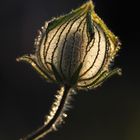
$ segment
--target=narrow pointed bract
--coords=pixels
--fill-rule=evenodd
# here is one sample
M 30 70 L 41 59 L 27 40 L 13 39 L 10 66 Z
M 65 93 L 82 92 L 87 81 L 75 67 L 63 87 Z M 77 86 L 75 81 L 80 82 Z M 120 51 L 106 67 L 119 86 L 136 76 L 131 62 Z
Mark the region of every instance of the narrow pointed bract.
M 49 132 L 52 131 L 55 126 L 57 126 L 57 122 L 62 122 L 60 118 L 61 118 L 62 114 L 66 114 L 63 109 L 65 105 L 65 102 L 69 102 L 67 97 L 72 89 L 91 89 L 95 88 L 99 86 L 108 78 L 115 74 L 121 74 L 121 70 L 118 68 L 111 70 L 110 64 L 111 64 L 120 48 L 120 42 L 118 38 L 110 31 L 106 25 L 101 19 L 94 11 L 94 6 L 91 0 L 78 8 L 67 14 L 51 20 L 46 22 L 44 26 L 39 33 L 39 34 L 35 40 L 35 53 L 30 55 L 25 55 L 17 59 L 19 61 L 25 61 L 31 65 L 47 82 L 57 83 L 57 84 L 61 85 L 62 89 L 64 88 L 68 89 L 60 94 L 61 98 L 56 98 L 56 99 L 50 112 L 52 112 L 45 118 L 49 118 L 48 121 L 46 120 L 45 126 L 39 131 L 43 133 L 36 133 L 42 137 Z M 45 129 L 50 129 L 46 133 L 41 131 L 45 131 Z

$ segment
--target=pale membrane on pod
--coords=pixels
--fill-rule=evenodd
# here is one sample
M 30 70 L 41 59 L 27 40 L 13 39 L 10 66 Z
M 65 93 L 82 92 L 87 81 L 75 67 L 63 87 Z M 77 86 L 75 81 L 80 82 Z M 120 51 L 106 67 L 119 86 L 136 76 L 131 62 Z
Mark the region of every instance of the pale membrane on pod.
M 81 70 L 80 75 L 81 79 L 88 78 L 89 78 L 90 74 L 89 76 L 86 74 L 85 73 L 91 66 L 93 64 L 93 60 L 94 61 L 96 56 L 98 52 L 98 46 L 99 38 L 99 34 L 96 28 L 94 26 L 94 30 L 95 34 L 94 32 L 95 39 L 93 44 L 93 41 L 89 44 L 93 46 L 91 47 L 90 51 L 87 52 L 86 55 L 85 59 L 83 61 L 83 68 Z
M 99 29 L 100 38 L 100 42 L 99 43 L 94 45 L 93 48 L 97 45 L 98 49 L 98 50 L 97 54 L 95 54 L 93 53 L 92 57 L 88 59 L 94 62 L 93 59 L 94 61 L 95 60 L 94 66 L 93 64 L 92 68 L 86 73 L 87 76 L 85 77 L 89 78 L 94 76 L 98 71 L 101 67 L 104 62 L 106 50 L 107 45 L 106 47 L 106 41 L 104 33 L 102 29 L 97 26 L 98 31 Z M 93 58 L 96 56 L 97 56 L 96 60 Z M 87 54 L 87 56 L 91 56 L 89 55 Z
M 77 69 L 82 61 L 83 56 L 85 53 L 84 38 L 83 34 L 86 24 L 85 20 L 84 20 L 79 28 L 75 35 L 75 37 L 72 50 L 71 59 L 71 66 L 69 70 L 70 70 L 70 76 L 74 75 L 73 74 Z
M 46 57 L 46 50 L 48 50 L 49 46 L 49 44 L 56 33 L 57 31 L 60 27 L 60 25 L 58 26 L 49 32 L 49 34 L 48 34 L 45 32 L 43 32 L 43 38 L 41 43 L 40 46 L 38 46 L 40 49 L 40 54 L 42 62 L 48 71 L 48 68 L 46 66 L 45 55 Z M 45 25 L 46 27 L 46 24 L 49 24 L 49 22 L 46 22 Z
M 75 22 L 71 28 L 67 38 L 66 41 L 64 48 L 64 50 L 62 58 L 62 62 L 61 67 L 62 65 L 62 70 L 64 74 L 68 79 L 71 75 L 76 69 L 79 65 L 80 64 L 80 60 L 79 62 L 78 60 L 80 56 L 80 51 L 79 47 L 81 47 L 82 39 L 82 38 L 81 34 L 79 36 L 78 30 L 77 28 L 81 29 L 81 26 L 84 26 L 85 21 L 85 17 L 83 17 L 79 19 Z M 78 51 L 77 55 L 75 55 L 76 51 Z M 76 37 L 78 37 L 79 40 L 78 41 Z M 79 32 L 81 33 L 81 31 Z M 76 62 L 76 66 L 75 64 Z
M 47 43 L 45 45 L 46 49 L 45 52 L 45 61 L 51 63 L 52 61 L 52 56 L 58 44 L 57 44 L 59 40 L 62 30 L 66 27 L 67 23 L 66 22 L 63 26 L 62 25 L 58 31 L 56 30 L 55 29 L 53 33 L 53 29 L 52 31 L 48 33 L 48 38 L 51 38 L 51 41 L 47 41 Z
M 57 49 L 55 51 L 53 59 L 53 62 L 57 69 L 60 73 L 60 74 L 64 74 L 64 76 L 68 78 L 69 74 L 70 63 L 71 61 L 72 49 L 74 46 L 73 47 L 74 41 L 75 39 L 73 35 L 74 35 L 77 29 L 77 28 L 82 21 L 83 23 L 83 21 L 85 17 L 86 16 L 82 16 L 82 17 L 74 19 L 75 20 L 71 21 L 63 31 L 61 35 L 59 40 Z
M 94 30 L 95 34 L 94 32 L 95 39 L 94 43 L 90 50 L 87 54 L 85 60 L 83 64 L 83 68 L 81 70 L 80 76 L 81 74 L 80 80 L 83 80 L 78 83 L 81 86 L 86 85 L 93 81 L 94 76 L 95 76 L 104 63 L 106 61 L 104 61 L 106 56 L 106 52 L 107 46 L 106 37 L 104 33 L 101 28 L 102 27 L 100 27 L 94 23 L 95 25 Z

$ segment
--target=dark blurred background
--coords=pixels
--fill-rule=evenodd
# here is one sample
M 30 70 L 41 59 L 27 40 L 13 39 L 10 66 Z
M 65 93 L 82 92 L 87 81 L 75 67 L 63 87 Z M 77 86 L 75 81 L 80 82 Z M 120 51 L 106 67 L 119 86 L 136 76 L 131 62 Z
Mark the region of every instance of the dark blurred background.
M 140 34 L 140 24 L 138 23 L 139 17 L 139 6 L 138 1 L 134 0 L 130 2 L 126 0 L 94 0 L 96 11 L 99 15 L 116 35 L 118 35 L 123 45 L 118 57 L 115 59 L 115 67 L 121 67 L 123 70 L 123 74 L 121 77 L 115 76 L 104 83 L 102 87 L 88 92 L 80 92 L 75 96 L 72 102 L 74 108 L 69 111 L 69 117 L 65 120 L 66 124 L 57 132 L 49 134 L 44 140 L 140 140 L 140 73 L 139 75 L 140 69 Z M 47 83 L 35 72 L 32 69 L 29 65 L 16 62 L 16 57 L 20 56 L 23 54 L 32 52 L 33 48 L 34 39 L 37 33 L 37 30 L 43 25 L 45 21 L 68 12 L 72 9 L 76 8 L 86 1 L 79 0 L 4 0 L 0 0 L 0 140 L 17 140 L 21 137 L 31 132 L 42 124 L 44 119 L 44 115 L 48 113 L 51 104 L 57 87 L 56 85 Z

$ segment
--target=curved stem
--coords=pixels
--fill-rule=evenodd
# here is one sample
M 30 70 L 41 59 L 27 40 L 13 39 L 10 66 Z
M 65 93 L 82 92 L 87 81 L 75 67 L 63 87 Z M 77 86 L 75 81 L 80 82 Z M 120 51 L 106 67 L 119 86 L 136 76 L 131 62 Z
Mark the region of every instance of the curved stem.
M 37 130 L 31 134 L 30 133 L 27 137 L 19 139 L 22 140 L 38 140 L 42 138 L 48 134 L 50 132 L 54 130 L 56 130 L 57 125 L 61 124 L 61 122 L 63 121 L 62 118 L 67 116 L 66 115 L 65 112 L 64 114 L 66 104 L 67 104 L 69 96 L 71 92 L 70 93 L 71 87 L 69 86 L 62 86 L 60 90 L 61 91 L 57 91 L 56 98 L 54 102 L 51 107 L 49 115 L 46 116 L 46 121 L 45 121 L 43 126 L 42 126 Z

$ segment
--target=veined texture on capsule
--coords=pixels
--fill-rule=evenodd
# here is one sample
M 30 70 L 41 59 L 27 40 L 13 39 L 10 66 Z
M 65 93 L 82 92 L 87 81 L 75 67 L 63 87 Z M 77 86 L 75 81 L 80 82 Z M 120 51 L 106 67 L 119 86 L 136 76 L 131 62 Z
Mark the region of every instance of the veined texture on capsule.
M 35 132 L 22 139 L 23 140 L 37 140 L 43 137 L 52 131 L 57 129 L 57 126 L 61 124 L 63 120 L 63 118 L 67 117 L 66 111 L 69 105 L 70 96 L 75 94 L 75 89 L 90 89 L 95 88 L 101 85 L 106 79 L 115 74 L 121 74 L 121 70 L 118 68 L 112 70 L 110 66 L 120 48 L 121 43 L 120 43 L 118 38 L 112 33 L 101 19 L 94 11 L 94 6 L 91 0 L 84 4 L 79 8 L 63 16 L 58 17 L 46 22 L 39 33 L 39 34 L 35 40 L 35 50 L 34 54 L 25 55 L 17 59 L 19 61 L 25 61 L 31 65 L 39 74 L 49 82 L 56 83 L 60 85 L 60 90 L 56 93 L 54 102 L 51 107 L 49 114 L 45 118 L 44 125 Z
M 36 49 L 35 54 L 31 55 L 27 55 L 18 59 L 20 60 L 24 60 L 30 63 L 42 76 L 46 78 L 48 82 L 54 81 L 59 83 L 71 85 L 75 85 L 80 88 L 94 88 L 93 84 L 100 75 L 109 74 L 110 68 L 109 70 L 110 63 L 114 58 L 116 54 L 120 47 L 120 43 L 118 39 L 107 27 L 104 23 L 97 15 L 94 10 L 94 7 L 92 1 L 88 1 L 88 2 L 79 8 L 66 15 L 56 18 L 55 18 L 50 21 L 46 22 L 44 26 L 35 40 L 35 45 Z

